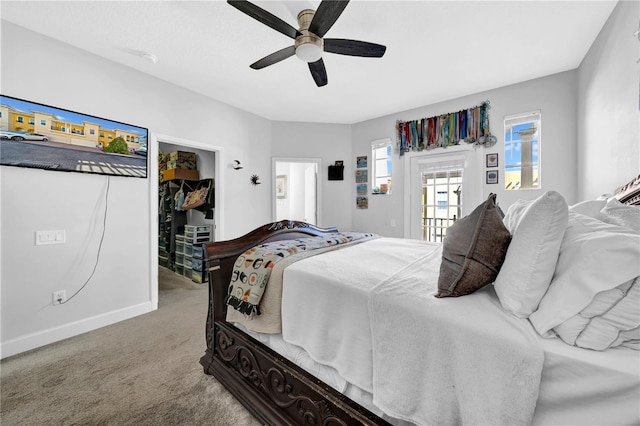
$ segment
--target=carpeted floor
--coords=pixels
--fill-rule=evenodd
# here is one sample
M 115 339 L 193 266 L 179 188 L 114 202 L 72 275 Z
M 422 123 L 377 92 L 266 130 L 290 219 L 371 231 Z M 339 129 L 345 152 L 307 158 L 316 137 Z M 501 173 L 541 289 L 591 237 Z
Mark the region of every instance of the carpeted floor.
M 194 283 L 160 267 L 159 310 L 3 360 L 0 365 L 0 422 L 1 426 L 27 425 L 260 425 L 213 377 L 204 374 L 198 361 L 205 348 L 204 329 L 207 305 L 207 286 Z

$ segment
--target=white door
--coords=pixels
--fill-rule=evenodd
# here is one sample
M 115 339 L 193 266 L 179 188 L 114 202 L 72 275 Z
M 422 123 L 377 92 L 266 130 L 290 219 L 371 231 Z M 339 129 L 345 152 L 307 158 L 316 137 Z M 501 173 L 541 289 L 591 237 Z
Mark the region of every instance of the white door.
M 455 153 L 429 154 L 411 157 L 409 170 L 410 176 L 408 180 L 409 186 L 408 197 L 409 221 L 408 238 L 428 241 L 441 242 L 446 234 L 446 229 L 459 219 L 470 213 L 482 200 L 482 183 L 477 177 L 481 173 L 479 165 L 481 150 L 471 151 L 467 149 Z
M 318 191 L 318 172 L 320 168 L 320 160 L 311 159 L 273 158 L 273 220 L 278 221 L 286 219 L 305 222 L 316 225 L 318 221 L 319 202 Z

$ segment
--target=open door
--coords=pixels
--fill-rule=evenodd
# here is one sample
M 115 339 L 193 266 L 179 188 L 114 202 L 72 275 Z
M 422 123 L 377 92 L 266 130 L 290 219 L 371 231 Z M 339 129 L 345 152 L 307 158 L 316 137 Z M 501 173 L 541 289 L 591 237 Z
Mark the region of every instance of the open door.
M 318 171 L 320 170 L 320 159 L 273 158 L 273 220 L 278 221 L 286 219 L 306 222 L 317 225 L 319 221 Z

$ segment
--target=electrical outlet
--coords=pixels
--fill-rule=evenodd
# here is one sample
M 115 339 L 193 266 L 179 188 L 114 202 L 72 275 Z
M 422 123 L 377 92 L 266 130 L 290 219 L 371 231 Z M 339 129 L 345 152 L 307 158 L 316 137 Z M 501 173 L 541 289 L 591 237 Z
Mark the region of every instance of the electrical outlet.
M 66 300 L 66 291 L 64 290 L 60 290 L 58 291 L 54 291 L 52 295 L 53 303 L 53 305 L 58 305 L 64 303 Z
M 66 244 L 66 230 L 54 230 L 52 231 L 35 231 L 35 245 Z

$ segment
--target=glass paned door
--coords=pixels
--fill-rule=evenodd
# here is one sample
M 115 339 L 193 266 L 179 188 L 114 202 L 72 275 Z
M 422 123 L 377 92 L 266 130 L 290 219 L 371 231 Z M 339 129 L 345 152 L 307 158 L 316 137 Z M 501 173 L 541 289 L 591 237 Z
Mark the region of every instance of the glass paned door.
M 462 206 L 461 201 L 463 174 L 463 168 L 451 168 L 451 169 L 432 171 L 424 171 L 421 173 L 422 191 L 422 239 L 426 241 L 435 242 L 442 242 L 446 234 L 447 228 L 453 224 L 461 215 Z

